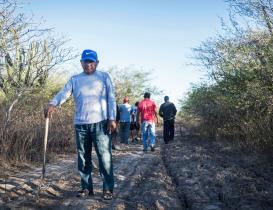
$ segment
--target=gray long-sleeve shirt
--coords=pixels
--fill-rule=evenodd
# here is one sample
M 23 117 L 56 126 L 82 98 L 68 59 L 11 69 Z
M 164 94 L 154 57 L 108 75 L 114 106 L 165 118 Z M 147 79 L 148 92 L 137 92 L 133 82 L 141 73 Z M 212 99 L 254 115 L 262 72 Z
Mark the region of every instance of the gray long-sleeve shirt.
M 63 103 L 68 99 L 71 94 L 73 94 L 75 105 L 74 124 L 87 124 L 96 123 L 107 119 L 111 120 L 115 120 L 116 116 L 116 105 L 114 89 L 111 79 L 108 73 L 96 70 L 93 74 L 87 74 L 83 72 L 70 78 L 63 88 L 49 103 L 55 106 L 61 105 Z

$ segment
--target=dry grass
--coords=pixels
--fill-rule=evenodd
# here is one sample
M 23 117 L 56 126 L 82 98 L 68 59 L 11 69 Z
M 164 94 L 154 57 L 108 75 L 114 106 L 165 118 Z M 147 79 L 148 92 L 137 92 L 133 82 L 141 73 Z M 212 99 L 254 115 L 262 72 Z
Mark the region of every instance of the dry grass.
M 48 101 L 48 97 L 29 96 L 18 104 L 12 112 L 11 120 L 5 128 L 3 120 L 0 125 L 0 158 L 7 163 L 18 164 L 29 161 L 33 163 L 42 161 L 43 149 L 44 127 L 44 121 L 43 110 L 44 106 Z M 72 120 L 73 116 L 73 106 L 72 102 L 69 102 L 61 108 L 57 109 L 53 117 L 50 121 L 48 144 L 48 151 L 49 157 L 54 157 L 55 154 L 58 154 L 75 151 L 74 140 L 74 130 Z M 0 113 L 0 118 L 4 119 L 5 114 L 3 108 Z

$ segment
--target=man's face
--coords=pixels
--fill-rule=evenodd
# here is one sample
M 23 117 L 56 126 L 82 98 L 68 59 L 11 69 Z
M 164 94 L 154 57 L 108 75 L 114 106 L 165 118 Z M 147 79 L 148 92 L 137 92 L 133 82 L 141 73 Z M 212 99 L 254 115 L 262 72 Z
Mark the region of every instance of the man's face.
M 83 69 L 86 74 L 92 74 L 96 69 L 99 62 L 97 60 L 97 62 L 89 60 L 85 60 L 87 61 L 81 61 L 81 64 Z

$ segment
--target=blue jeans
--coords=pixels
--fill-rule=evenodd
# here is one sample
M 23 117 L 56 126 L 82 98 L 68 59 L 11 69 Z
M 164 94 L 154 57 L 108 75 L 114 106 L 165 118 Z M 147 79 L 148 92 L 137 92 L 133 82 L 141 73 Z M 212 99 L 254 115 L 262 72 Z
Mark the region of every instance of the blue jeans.
M 141 125 L 141 129 L 143 144 L 144 150 L 147 150 L 148 146 L 147 141 L 149 137 L 150 141 L 150 145 L 151 147 L 155 145 L 155 123 L 153 122 L 144 121 L 144 123 L 143 121 Z
M 130 127 L 130 122 L 120 122 L 120 133 L 121 143 L 129 144 Z
M 82 189 L 89 189 L 89 190 L 93 189 L 93 185 L 91 173 L 92 171 L 92 160 L 91 156 L 92 148 L 92 143 L 94 144 L 95 150 L 98 158 L 100 174 L 103 180 L 103 190 L 113 190 L 114 184 L 113 166 L 112 162 L 111 141 L 110 137 L 107 131 L 107 120 L 105 120 L 100 122 L 91 124 L 75 125 L 76 135 L 76 140 L 78 155 L 78 169 L 80 174 L 81 180 L 81 185 Z

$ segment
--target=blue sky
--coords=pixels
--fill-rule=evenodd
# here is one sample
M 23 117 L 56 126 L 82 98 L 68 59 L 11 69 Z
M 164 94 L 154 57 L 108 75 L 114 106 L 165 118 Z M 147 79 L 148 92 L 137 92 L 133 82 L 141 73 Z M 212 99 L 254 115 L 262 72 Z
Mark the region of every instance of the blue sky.
M 24 10 L 29 13 L 33 13 L 36 18 L 44 17 L 45 22 L 44 26 L 53 27 L 58 34 L 64 34 L 71 39 L 70 45 L 75 48 L 80 52 L 85 49 L 89 48 L 97 51 L 100 62 L 100 67 L 106 69 L 112 66 L 125 67 L 132 65 L 147 70 L 152 70 L 152 83 L 164 91 L 165 94 L 169 95 L 172 101 L 177 102 L 177 99 L 184 97 L 191 84 L 200 81 L 200 77 L 203 77 L 202 73 L 194 67 L 189 65 L 191 53 L 191 48 L 198 46 L 201 42 L 214 35 L 221 29 L 220 24 L 219 17 L 227 17 L 227 6 L 223 0 L 137 0 L 35 0 L 28 0 L 28 3 Z M 77 59 L 69 70 L 79 72 L 82 70 Z

